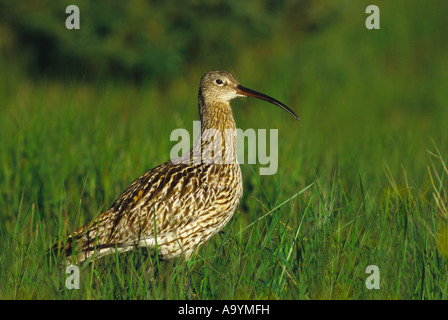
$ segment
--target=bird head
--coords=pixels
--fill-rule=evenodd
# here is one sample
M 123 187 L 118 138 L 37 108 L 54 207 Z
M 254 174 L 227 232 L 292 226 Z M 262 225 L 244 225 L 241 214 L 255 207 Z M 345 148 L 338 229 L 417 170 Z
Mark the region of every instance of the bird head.
M 237 81 L 233 75 L 226 71 L 218 70 L 206 72 L 202 78 L 200 84 L 199 96 L 207 103 L 207 101 L 212 103 L 213 101 L 226 103 L 238 97 L 254 97 L 271 103 L 281 108 L 289 113 L 298 120 L 299 120 L 298 116 L 289 108 L 284 104 L 277 100 L 269 96 L 243 86 Z

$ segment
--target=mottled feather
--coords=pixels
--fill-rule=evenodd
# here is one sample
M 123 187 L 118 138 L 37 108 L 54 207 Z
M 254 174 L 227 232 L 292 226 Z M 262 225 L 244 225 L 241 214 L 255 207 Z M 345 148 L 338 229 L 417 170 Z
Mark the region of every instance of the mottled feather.
M 237 97 L 247 95 L 257 97 L 275 104 L 296 116 L 291 110 L 276 100 L 241 86 L 231 74 L 225 71 L 210 71 L 201 78 L 198 100 L 202 134 L 190 151 L 178 158 L 164 163 L 148 171 L 135 180 L 104 213 L 92 221 L 84 225 L 69 236 L 66 243 L 54 245 L 54 249 L 63 251 L 68 258 L 75 255 L 77 262 L 82 262 L 91 257 L 96 258 L 118 251 L 123 252 L 138 247 L 145 247 L 152 251 L 156 250 L 161 258 L 169 259 L 182 256 L 188 259 L 194 251 L 226 225 L 237 208 L 243 192 L 241 172 L 237 159 L 236 146 L 235 123 L 229 101 Z

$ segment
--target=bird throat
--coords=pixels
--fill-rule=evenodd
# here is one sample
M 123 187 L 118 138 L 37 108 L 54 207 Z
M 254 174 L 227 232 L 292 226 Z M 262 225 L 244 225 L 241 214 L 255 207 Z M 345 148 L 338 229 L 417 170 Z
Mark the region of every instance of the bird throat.
M 193 147 L 192 151 L 201 155 L 201 162 L 205 163 L 226 164 L 238 164 L 237 157 L 236 136 L 237 132 L 232 110 L 229 102 L 220 102 L 216 101 L 206 104 L 200 98 L 200 107 L 201 133 L 199 138 Z

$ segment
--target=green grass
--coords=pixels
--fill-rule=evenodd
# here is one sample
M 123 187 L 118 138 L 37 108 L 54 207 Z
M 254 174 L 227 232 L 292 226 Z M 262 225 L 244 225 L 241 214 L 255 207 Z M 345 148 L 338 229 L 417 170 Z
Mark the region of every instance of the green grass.
M 345 5 L 331 25 L 296 41 L 281 36 L 263 48 L 244 51 L 234 65 L 191 67 L 187 74 L 160 87 L 156 83 L 132 84 L 108 81 L 97 83 L 27 79 L 16 65 L 0 61 L 0 68 L 7 71 L 0 78 L 1 129 L 0 144 L 0 299 L 185 299 L 191 287 L 197 299 L 448 299 L 448 138 L 446 134 L 448 67 L 446 42 L 440 25 L 443 11 L 428 5 L 394 5 L 381 2 L 382 23 L 380 31 L 367 31 L 363 26 L 365 4 L 358 5 Z M 67 290 L 64 285 L 67 275 L 46 257 L 46 250 L 56 241 L 106 209 L 133 180 L 145 171 L 168 159 L 174 143 L 169 140 L 171 131 L 180 127 L 192 131 L 192 121 L 197 119 L 197 87 L 203 71 L 218 67 L 229 68 L 245 86 L 270 94 L 289 105 L 302 119 L 299 123 L 285 113 L 261 101 L 246 99 L 232 103 L 238 128 L 279 128 L 279 170 L 275 176 L 258 176 L 258 165 L 243 164 L 244 195 L 238 210 L 229 224 L 197 252 L 190 262 L 161 263 L 153 282 L 145 274 L 152 262 L 141 251 L 110 257 L 81 267 L 81 290 Z M 380 290 L 368 290 L 365 285 L 367 265 L 377 265 L 380 270 Z

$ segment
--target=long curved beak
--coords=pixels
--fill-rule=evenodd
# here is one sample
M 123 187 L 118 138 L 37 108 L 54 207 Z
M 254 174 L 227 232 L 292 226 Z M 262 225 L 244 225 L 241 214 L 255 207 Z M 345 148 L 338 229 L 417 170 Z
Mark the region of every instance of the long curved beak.
M 295 118 L 298 120 L 300 120 L 298 116 L 289 108 L 285 105 L 279 101 L 271 97 L 264 94 L 251 89 L 249 89 L 239 84 L 238 84 L 236 88 L 236 90 L 237 94 L 247 96 L 259 98 L 259 99 L 264 100 L 273 104 L 276 105 L 289 113 Z

